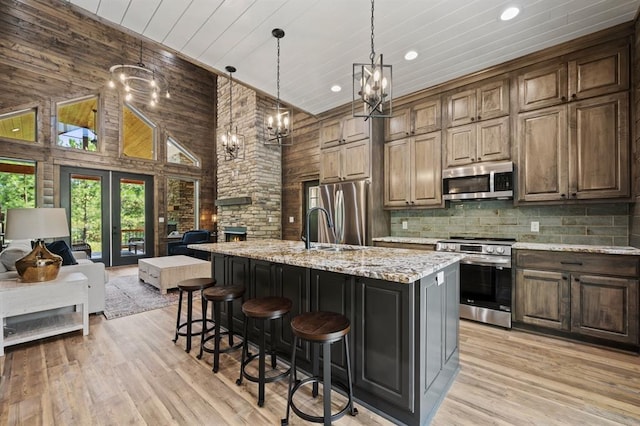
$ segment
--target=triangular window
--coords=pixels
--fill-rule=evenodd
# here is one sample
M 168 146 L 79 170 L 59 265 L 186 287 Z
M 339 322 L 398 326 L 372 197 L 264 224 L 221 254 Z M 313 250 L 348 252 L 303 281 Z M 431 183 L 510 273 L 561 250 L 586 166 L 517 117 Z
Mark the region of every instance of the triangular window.
M 200 167 L 200 160 L 196 156 L 191 153 L 173 138 L 169 136 L 167 139 L 167 144 L 166 148 L 167 154 L 167 163 L 172 163 Z
M 125 104 L 123 107 L 123 125 L 122 127 L 123 155 L 127 157 L 137 158 L 151 160 L 155 160 L 155 148 L 156 126 L 138 110 L 130 105 Z

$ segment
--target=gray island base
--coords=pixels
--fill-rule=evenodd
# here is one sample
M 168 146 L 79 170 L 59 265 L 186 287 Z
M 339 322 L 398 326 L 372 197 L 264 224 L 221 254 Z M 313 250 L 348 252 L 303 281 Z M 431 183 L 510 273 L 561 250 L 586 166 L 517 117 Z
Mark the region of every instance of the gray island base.
M 319 310 L 339 312 L 349 318 L 352 325 L 350 350 L 355 398 L 357 402 L 397 423 L 411 425 L 424 425 L 431 421 L 459 370 L 459 261 L 461 256 L 457 254 L 377 247 L 321 246 L 306 250 L 302 242 L 274 240 L 252 240 L 242 242 L 189 245 L 189 248 L 210 252 L 212 260 L 212 276 L 225 285 L 244 284 L 247 289 L 246 299 L 271 295 L 287 297 L 294 301 L 290 315 L 270 331 L 275 334 L 276 350 L 285 360 L 290 358 L 293 339 L 289 323 L 292 318 L 301 313 Z M 342 342 L 333 344 L 331 351 L 332 373 L 337 380 L 346 382 L 346 363 Z M 296 347 L 296 361 L 302 370 L 311 371 L 311 349 L 305 341 Z M 239 330 L 242 324 L 240 301 L 233 308 L 233 328 Z M 258 329 L 251 329 L 252 341 L 256 341 Z M 223 327 L 231 325 L 224 321 Z

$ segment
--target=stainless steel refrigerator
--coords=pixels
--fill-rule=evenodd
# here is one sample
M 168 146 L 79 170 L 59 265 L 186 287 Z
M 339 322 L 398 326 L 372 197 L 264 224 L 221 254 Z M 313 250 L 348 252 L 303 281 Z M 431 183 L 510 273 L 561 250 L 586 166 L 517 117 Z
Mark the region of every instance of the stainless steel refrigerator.
M 367 238 L 367 208 L 369 185 L 368 181 L 358 181 L 321 185 L 319 189 L 320 197 L 319 204 L 328 211 L 334 225 L 333 229 L 328 227 L 325 214 L 318 214 L 318 242 L 357 245 L 366 245 Z

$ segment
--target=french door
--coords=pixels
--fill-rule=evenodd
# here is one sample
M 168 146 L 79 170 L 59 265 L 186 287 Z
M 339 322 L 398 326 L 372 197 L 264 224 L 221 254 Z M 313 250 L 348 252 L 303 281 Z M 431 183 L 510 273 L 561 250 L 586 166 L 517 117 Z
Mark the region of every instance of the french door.
M 153 257 L 155 244 L 153 229 L 153 176 L 70 167 L 61 167 L 61 205 L 67 209 L 71 226 L 71 245 L 74 250 L 83 250 L 95 261 L 103 262 L 107 266 L 116 266 L 134 264 L 142 257 Z

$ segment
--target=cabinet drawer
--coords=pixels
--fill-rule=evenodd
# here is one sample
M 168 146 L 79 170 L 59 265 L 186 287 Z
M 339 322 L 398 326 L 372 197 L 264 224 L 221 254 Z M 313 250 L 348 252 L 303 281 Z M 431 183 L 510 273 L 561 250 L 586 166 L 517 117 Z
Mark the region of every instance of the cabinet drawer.
M 583 253 L 554 252 L 518 250 L 516 254 L 516 266 L 519 268 L 533 268 L 551 270 L 559 270 L 568 272 L 593 273 L 607 275 L 631 277 L 638 277 L 640 271 L 638 258 L 634 256 L 629 256 Z

